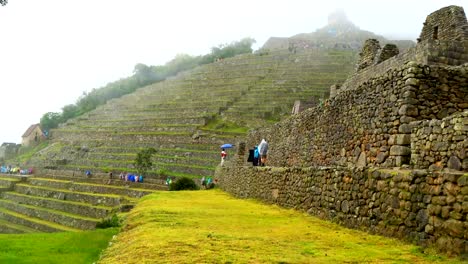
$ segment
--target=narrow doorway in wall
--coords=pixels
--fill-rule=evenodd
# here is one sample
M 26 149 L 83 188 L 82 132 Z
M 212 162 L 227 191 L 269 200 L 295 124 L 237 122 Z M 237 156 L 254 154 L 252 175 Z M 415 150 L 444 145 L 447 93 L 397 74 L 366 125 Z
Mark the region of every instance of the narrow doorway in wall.
M 438 26 L 435 26 L 433 32 L 433 39 L 436 40 L 438 39 Z

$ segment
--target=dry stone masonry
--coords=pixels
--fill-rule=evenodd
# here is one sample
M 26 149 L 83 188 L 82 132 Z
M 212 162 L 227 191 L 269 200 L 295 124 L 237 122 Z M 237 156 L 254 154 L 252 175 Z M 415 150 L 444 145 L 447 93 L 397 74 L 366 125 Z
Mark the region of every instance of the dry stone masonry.
M 434 246 L 443 252 L 467 256 L 468 251 L 468 47 L 467 22 L 462 7 L 450 6 L 430 14 L 427 19 L 418 45 L 399 55 L 397 46 L 386 46 L 381 50 L 377 41 L 369 39 L 364 46 L 357 72 L 341 85 L 332 86 L 330 99 L 274 125 L 251 132 L 245 142 L 247 148 L 252 148 L 264 137 L 269 143 L 268 167 L 253 167 L 246 163 L 232 163 L 217 170 L 216 174 L 223 189 L 239 197 L 254 198 L 288 207 L 300 209 L 323 218 L 339 222 L 348 227 L 359 228 L 375 233 L 401 238 L 426 246 Z M 248 159 L 239 148 L 238 158 Z M 435 27 L 439 27 L 436 36 L 431 30 Z

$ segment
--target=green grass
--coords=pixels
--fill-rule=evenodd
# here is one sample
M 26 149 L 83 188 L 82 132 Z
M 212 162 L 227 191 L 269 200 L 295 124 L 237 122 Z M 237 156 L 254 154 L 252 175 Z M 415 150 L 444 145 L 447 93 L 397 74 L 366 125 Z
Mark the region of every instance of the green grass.
M 0 263 L 31 264 L 37 264 L 46 263 L 50 264 L 59 263 L 87 264 L 95 262 L 98 259 L 101 252 L 107 245 L 112 236 L 116 234 L 119 229 L 113 228 L 111 229 L 105 229 L 82 232 L 41 233 L 31 234 L 17 234 L 13 235 L 7 234 L 0 234 Z
M 250 128 L 240 126 L 232 122 L 227 121 L 219 118 L 217 118 L 210 120 L 205 126 L 201 128 L 202 130 L 211 131 L 229 132 L 237 134 L 246 134 L 249 129 Z
M 424 253 L 419 247 L 396 240 L 344 228 L 336 224 L 320 220 L 300 212 L 275 206 L 262 204 L 256 201 L 236 199 L 219 190 L 204 191 L 160 192 L 143 197 L 137 206 L 128 215 L 124 231 L 119 234 L 108 249 L 106 249 L 99 264 L 114 263 L 259 263 L 437 263 L 461 263 L 461 261 Z

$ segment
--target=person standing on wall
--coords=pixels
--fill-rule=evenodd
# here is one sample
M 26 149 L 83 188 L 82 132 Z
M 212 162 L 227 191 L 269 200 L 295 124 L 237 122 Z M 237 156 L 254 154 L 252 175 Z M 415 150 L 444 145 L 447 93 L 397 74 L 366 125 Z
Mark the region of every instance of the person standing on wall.
M 224 148 L 223 148 L 221 152 L 221 166 L 223 166 L 225 159 L 227 155 L 227 154 Z
M 266 140 L 264 139 L 262 139 L 262 140 L 258 147 L 260 155 L 260 166 L 265 166 L 265 165 L 267 158 L 268 144 Z

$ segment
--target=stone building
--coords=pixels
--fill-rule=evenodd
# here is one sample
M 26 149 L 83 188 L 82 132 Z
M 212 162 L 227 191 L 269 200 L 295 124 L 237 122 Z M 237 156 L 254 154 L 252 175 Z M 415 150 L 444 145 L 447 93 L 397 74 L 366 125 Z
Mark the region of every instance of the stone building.
M 461 41 L 468 40 L 468 25 L 464 11 L 462 7 L 454 6 L 449 6 L 434 12 L 427 16 L 424 26 L 420 35 L 417 42 L 432 41 L 430 40 L 453 41 Z
M 3 143 L 0 147 L 0 160 L 5 160 L 14 157 L 18 152 L 18 150 L 21 145 L 14 143 Z
M 28 146 L 33 146 L 46 139 L 43 132 L 39 124 L 32 124 L 26 131 L 22 136 L 22 145 L 27 147 Z

